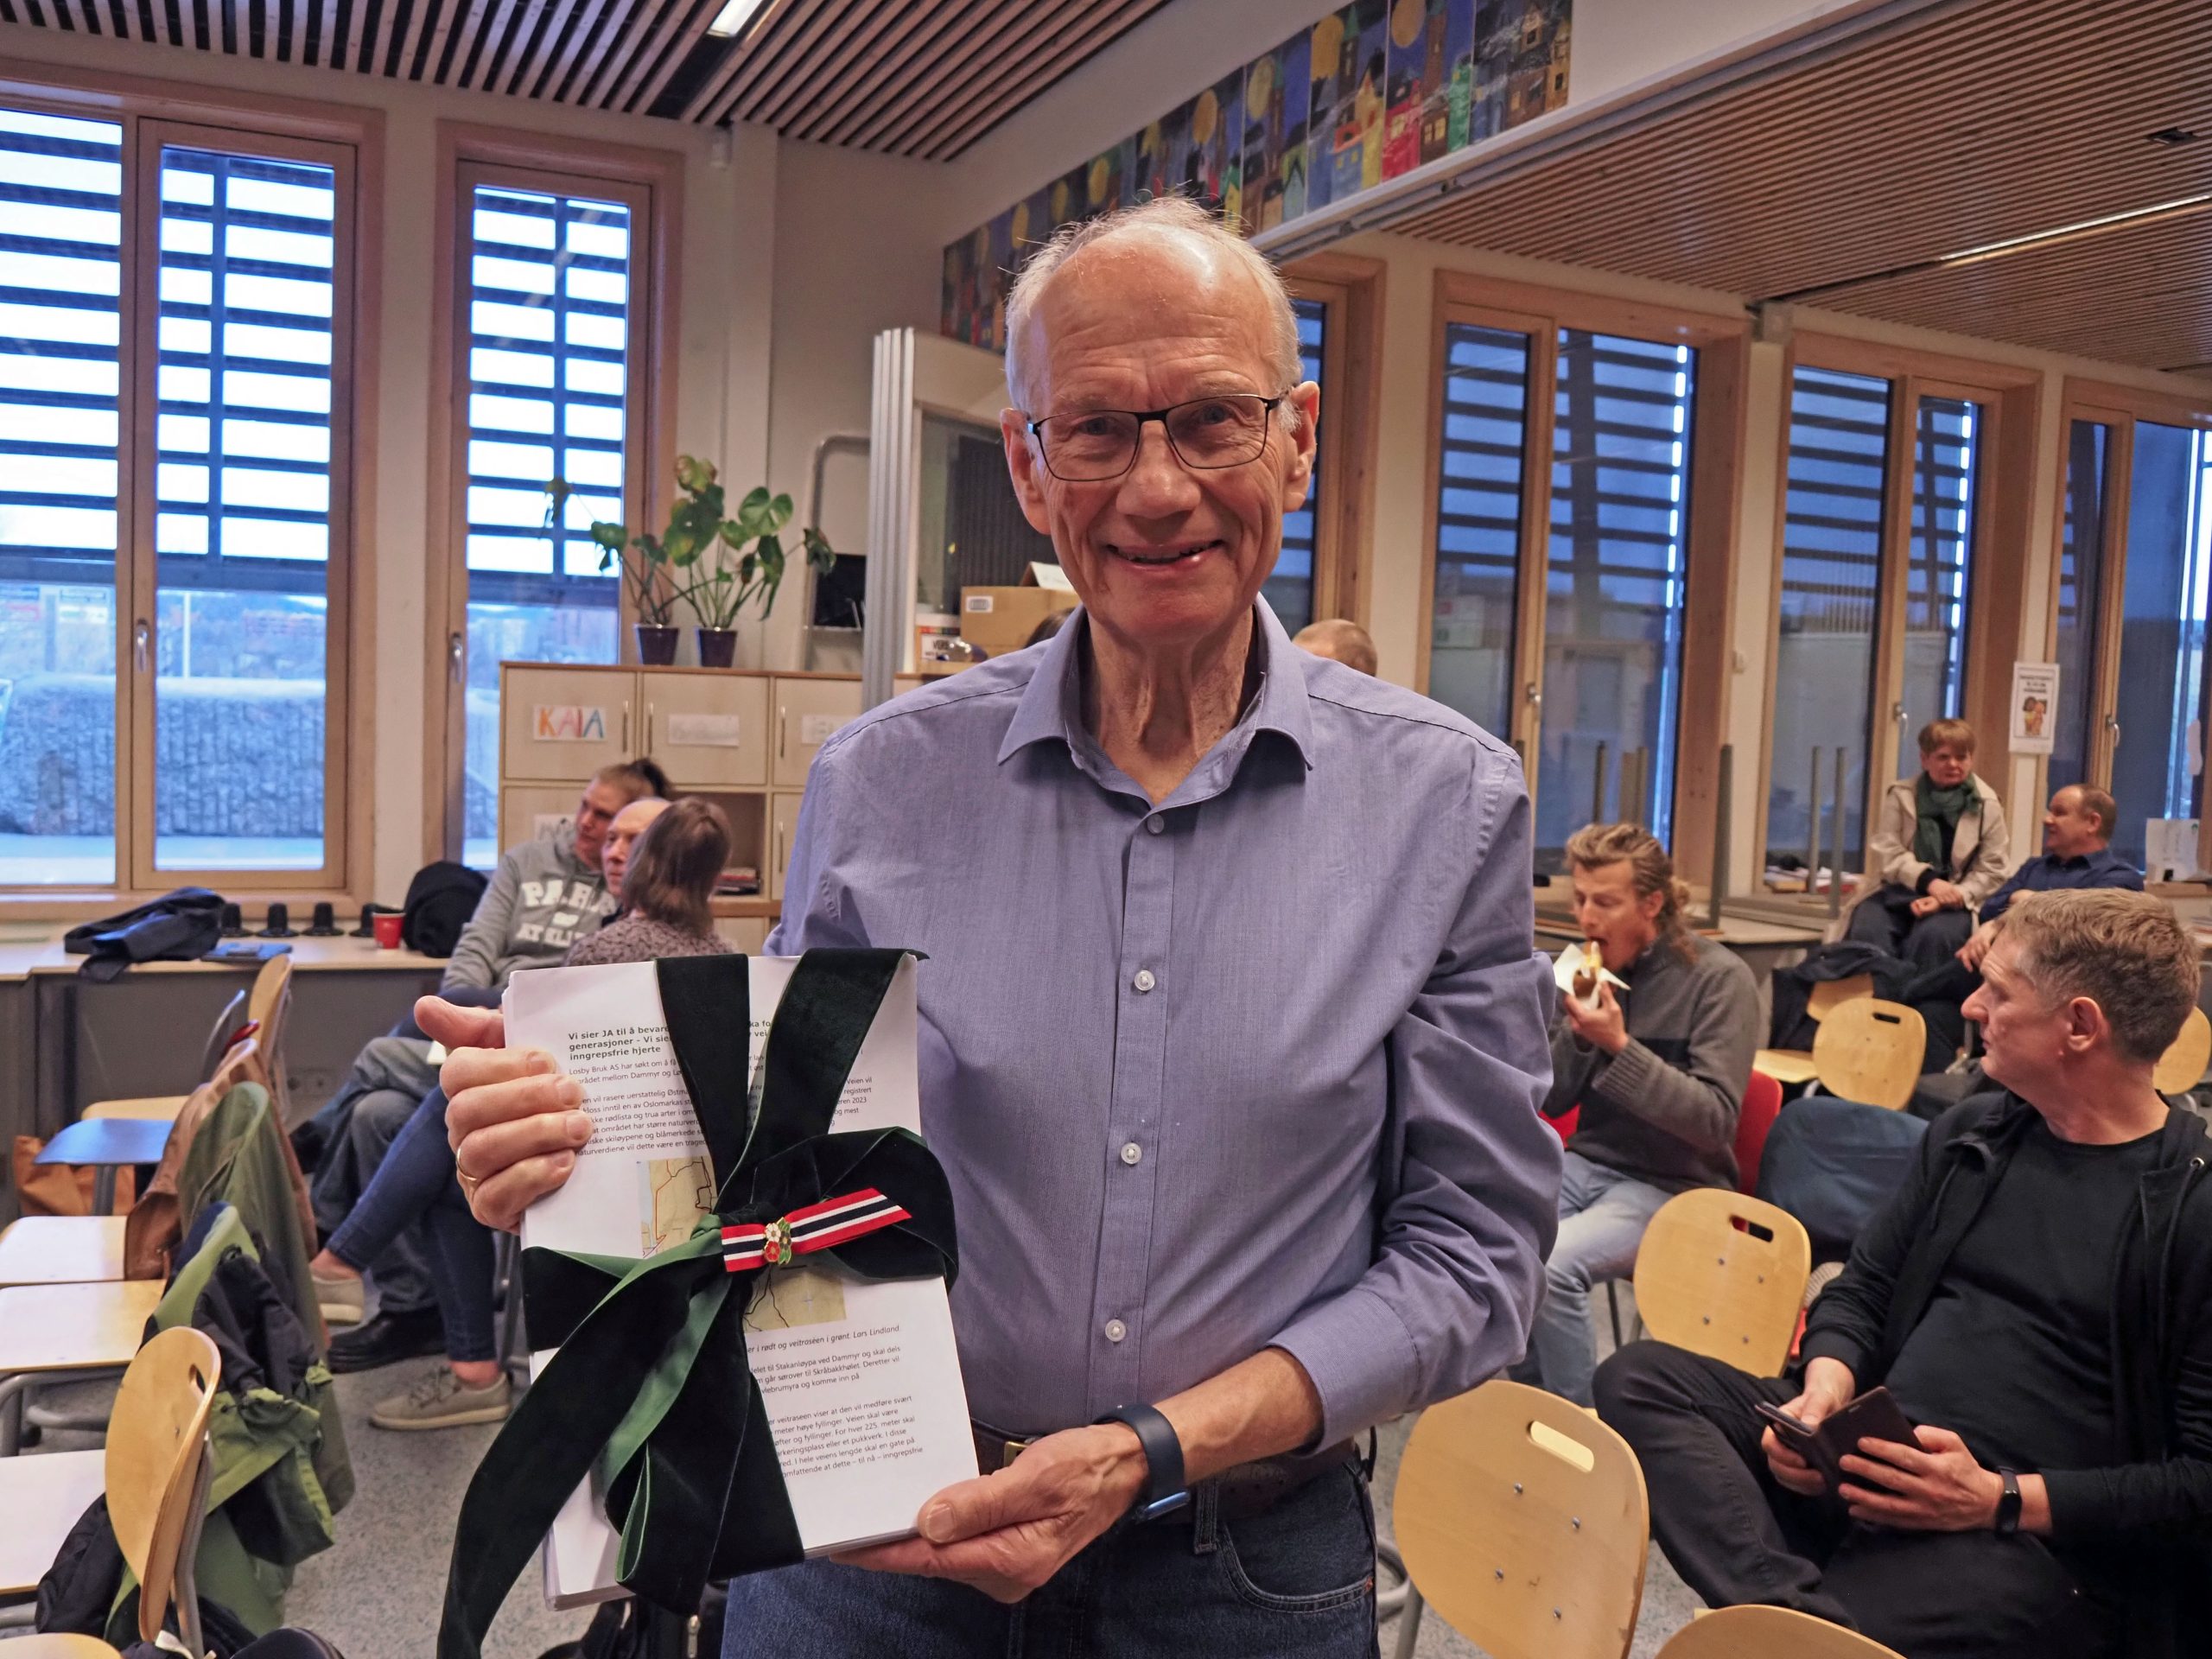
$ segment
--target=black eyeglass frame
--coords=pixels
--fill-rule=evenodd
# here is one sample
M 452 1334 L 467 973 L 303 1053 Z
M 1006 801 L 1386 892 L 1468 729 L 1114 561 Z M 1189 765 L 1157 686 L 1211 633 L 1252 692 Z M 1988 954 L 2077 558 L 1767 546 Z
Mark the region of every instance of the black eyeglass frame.
M 1255 392 L 1224 392 L 1191 399 L 1149 411 L 1103 409 L 1025 420 L 1026 429 L 1037 442 L 1039 456 L 1047 472 L 1059 481 L 1085 483 L 1113 481 L 1127 475 L 1141 453 L 1142 426 L 1158 421 L 1171 452 L 1186 470 L 1225 470 L 1252 463 L 1266 452 L 1274 410 L 1292 395 L 1287 390 L 1269 398 Z M 1177 446 L 1167 418 L 1179 410 L 1233 399 L 1257 402 L 1262 410 L 1262 424 L 1259 444 L 1252 454 L 1240 461 L 1215 463 L 1193 462 Z M 1070 478 L 1054 469 L 1043 428 L 1053 422 L 1089 419 L 1108 415 L 1128 416 L 1137 423 L 1128 462 L 1116 472 L 1084 478 Z

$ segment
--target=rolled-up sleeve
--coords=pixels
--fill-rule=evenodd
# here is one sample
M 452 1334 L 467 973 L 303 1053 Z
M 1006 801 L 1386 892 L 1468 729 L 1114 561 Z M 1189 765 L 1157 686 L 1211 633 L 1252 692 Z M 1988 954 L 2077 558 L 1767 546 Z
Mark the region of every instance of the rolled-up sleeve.
M 1322 1401 L 1321 1445 L 1477 1385 L 1522 1356 L 1540 1294 L 1543 1261 L 1554 1238 L 1562 1160 L 1560 1141 L 1538 1115 L 1552 1079 L 1547 1032 L 1554 987 L 1548 963 L 1533 952 L 1532 811 L 1517 762 L 1500 747 L 1478 747 L 1461 824 L 1466 839 L 1466 882 L 1435 969 L 1389 1037 L 1390 1116 L 1375 1263 L 1356 1284 L 1300 1314 L 1273 1342 L 1303 1366 Z

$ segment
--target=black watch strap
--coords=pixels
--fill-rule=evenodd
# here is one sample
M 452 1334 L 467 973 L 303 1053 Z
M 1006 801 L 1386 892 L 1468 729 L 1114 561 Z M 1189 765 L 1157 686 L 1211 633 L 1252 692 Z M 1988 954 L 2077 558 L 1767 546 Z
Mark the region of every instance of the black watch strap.
M 2018 1472 L 2000 1467 L 1997 1471 L 2001 1476 L 2003 1489 L 1997 1509 L 1993 1529 L 1999 1535 L 2010 1535 L 2017 1533 L 2021 1516 L 2023 1499 Z
M 1162 1413 L 1147 1403 L 1120 1407 L 1100 1416 L 1096 1423 L 1119 1422 L 1137 1434 L 1148 1466 L 1148 1481 L 1135 1510 L 1140 1520 L 1151 1520 L 1177 1510 L 1189 1501 L 1182 1448 L 1173 1427 Z

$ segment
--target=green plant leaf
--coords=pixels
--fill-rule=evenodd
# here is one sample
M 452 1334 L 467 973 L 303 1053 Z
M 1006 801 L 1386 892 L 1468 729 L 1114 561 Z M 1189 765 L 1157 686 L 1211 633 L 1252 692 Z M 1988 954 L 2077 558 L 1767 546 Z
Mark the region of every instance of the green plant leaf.
M 589 538 L 608 552 L 618 555 L 628 539 L 626 527 L 620 523 L 606 521 L 594 521 L 589 527 Z
M 689 455 L 681 455 L 677 460 L 675 476 L 679 486 L 683 491 L 697 493 L 714 483 L 717 470 L 709 463 Z

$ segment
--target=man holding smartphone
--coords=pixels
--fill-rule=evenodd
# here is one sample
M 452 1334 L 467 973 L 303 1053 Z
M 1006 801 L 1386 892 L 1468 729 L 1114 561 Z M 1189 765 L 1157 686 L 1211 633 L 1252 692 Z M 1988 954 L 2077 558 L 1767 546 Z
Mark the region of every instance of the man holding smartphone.
M 2135 893 L 2081 891 L 2024 896 L 1999 925 L 1965 1014 L 1984 1027 L 1988 1077 L 2004 1090 L 1967 1100 L 1930 1127 L 1916 1170 L 1859 1240 L 1847 1268 L 1814 1304 L 1794 1379 L 1759 1379 L 1657 1342 L 1630 1344 L 1599 1371 L 1599 1411 L 1637 1450 L 1649 1482 L 1655 1534 L 1684 1580 L 1711 1605 L 1779 1604 L 1858 1629 L 1913 1659 L 2160 1659 L 2200 1649 L 2212 1580 L 2212 1210 L 2205 1123 L 2155 1093 L 2151 1071 L 2196 1002 L 2200 969 L 2196 944 L 2163 902 Z M 1771 1407 L 1812 1430 L 1853 1405 L 1878 1421 L 1882 1389 L 1894 1404 L 1893 1439 L 1847 1434 L 1834 1484 L 1762 1419 Z

